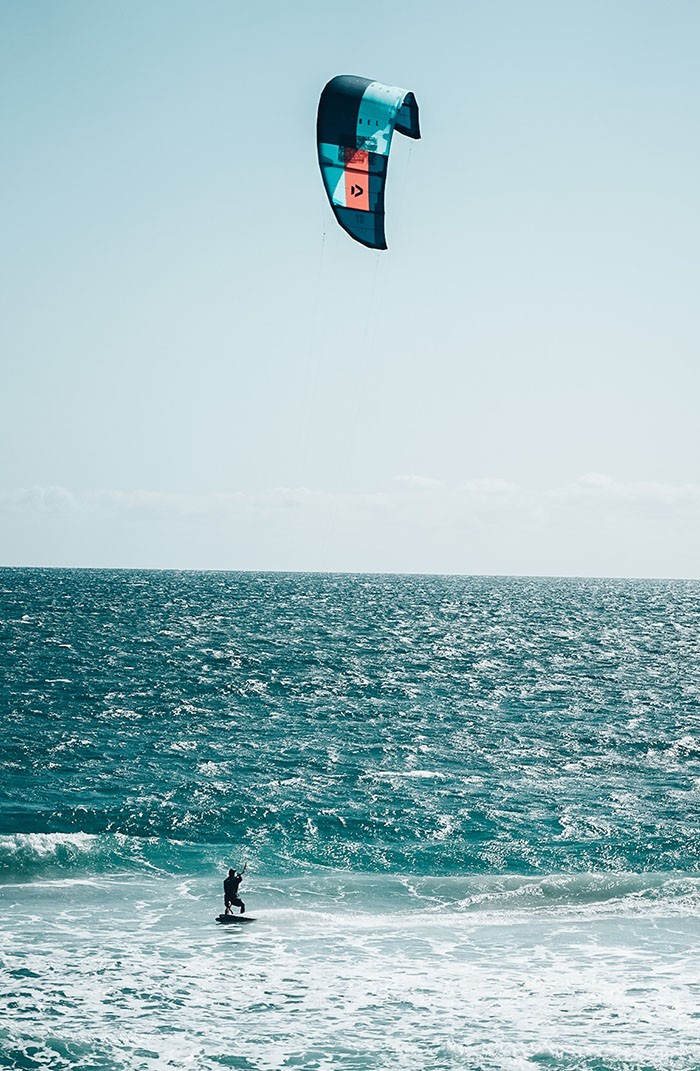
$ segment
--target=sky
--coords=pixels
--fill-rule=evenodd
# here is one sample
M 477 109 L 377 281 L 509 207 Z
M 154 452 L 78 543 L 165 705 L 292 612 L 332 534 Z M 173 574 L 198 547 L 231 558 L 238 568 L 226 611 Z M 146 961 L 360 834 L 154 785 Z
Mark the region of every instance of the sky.
M 700 5 L 693 0 L 435 0 L 431 3 L 360 0 L 341 6 L 309 0 L 244 3 L 233 0 L 0 0 L 0 565 L 441 573 L 700 577 L 699 268 Z M 387 187 L 387 252 L 373 252 L 354 243 L 334 222 L 317 169 L 315 111 L 323 85 L 339 72 L 357 74 L 414 91 L 420 110 L 422 140 L 393 139 Z

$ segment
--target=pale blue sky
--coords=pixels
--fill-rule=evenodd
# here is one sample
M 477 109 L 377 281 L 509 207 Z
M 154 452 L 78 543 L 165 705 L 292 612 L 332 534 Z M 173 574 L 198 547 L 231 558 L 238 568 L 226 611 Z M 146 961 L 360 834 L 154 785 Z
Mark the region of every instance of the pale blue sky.
M 0 564 L 568 573 L 700 576 L 699 316 L 700 6 L 694 2 L 518 2 L 356 3 L 80 2 L 0 1 L 0 338 L 4 382 L 0 398 Z M 359 74 L 413 90 L 421 108 L 422 141 L 394 140 L 387 196 L 388 253 L 376 254 L 353 243 L 333 222 L 318 174 L 314 143 L 316 103 L 324 83 L 337 72 Z

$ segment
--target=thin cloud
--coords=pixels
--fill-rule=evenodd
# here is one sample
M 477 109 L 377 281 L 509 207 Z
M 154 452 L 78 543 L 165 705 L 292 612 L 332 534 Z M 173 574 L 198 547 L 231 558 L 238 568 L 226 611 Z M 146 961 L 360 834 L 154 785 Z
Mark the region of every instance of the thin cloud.
M 700 508 L 700 484 L 671 484 L 649 481 L 620 482 L 604 474 L 590 473 L 569 484 L 546 492 L 545 496 L 552 504 L 565 503 L 576 506 L 586 506 L 605 511 L 623 510 L 628 513 L 638 511 L 647 514 L 651 511 L 658 514 L 680 510 L 694 512 Z
M 60 487 L 43 487 L 33 486 L 28 488 L 0 491 L 0 510 L 9 513 L 72 513 L 81 509 L 80 498 L 67 489 Z
M 5 564 L 105 565 L 109 566 L 340 571 L 629 576 L 700 576 L 700 485 L 617 480 L 604 474 L 590 472 L 567 484 L 543 489 L 519 486 L 497 478 L 473 479 L 453 487 L 427 477 L 398 479 L 385 489 L 362 492 L 327 491 L 302 487 L 279 487 L 253 492 L 196 493 L 105 489 L 79 493 L 62 487 L 18 489 L 1 493 L 0 560 Z
M 331 510 L 354 511 L 398 509 L 402 511 L 414 504 L 420 512 L 428 505 L 460 513 L 483 509 L 490 513 L 494 506 L 519 512 L 544 509 L 549 513 L 576 508 L 604 511 L 623 508 L 627 511 L 655 509 L 700 509 L 700 484 L 667 484 L 649 481 L 620 482 L 604 474 L 590 473 L 562 486 L 542 490 L 518 486 L 502 479 L 476 479 L 451 487 L 429 477 L 410 475 L 398 476 L 394 488 L 364 492 L 346 492 L 315 490 L 305 487 L 279 487 L 253 492 L 199 493 L 103 489 L 79 493 L 60 486 L 24 488 L 0 491 L 0 510 L 10 513 L 106 513 L 190 517 L 293 509 L 312 512 Z

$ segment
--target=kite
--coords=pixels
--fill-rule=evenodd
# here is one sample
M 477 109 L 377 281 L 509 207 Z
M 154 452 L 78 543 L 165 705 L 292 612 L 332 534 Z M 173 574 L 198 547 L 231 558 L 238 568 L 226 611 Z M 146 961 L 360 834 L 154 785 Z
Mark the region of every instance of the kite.
M 412 92 L 357 76 L 341 75 L 333 78 L 325 87 L 320 97 L 317 120 L 317 145 L 320 170 L 331 207 L 340 226 L 361 244 L 374 249 L 386 249 L 384 218 L 385 187 L 390 146 L 394 130 L 413 139 L 420 139 L 418 106 Z

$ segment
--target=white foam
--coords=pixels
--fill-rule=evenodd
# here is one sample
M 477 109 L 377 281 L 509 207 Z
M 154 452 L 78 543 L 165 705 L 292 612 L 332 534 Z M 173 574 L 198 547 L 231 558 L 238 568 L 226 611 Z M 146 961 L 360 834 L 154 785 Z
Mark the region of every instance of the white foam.
M 545 881 L 539 891 L 543 907 L 498 913 L 482 906 L 474 913 L 434 895 L 429 910 L 416 910 L 409 902 L 429 904 L 420 880 L 372 877 L 339 888 L 337 874 L 271 886 L 253 878 L 245 899 L 258 922 L 248 927 L 216 927 L 217 899 L 211 885 L 200 880 L 103 880 L 101 888 L 26 885 L 22 891 L 2 890 L 4 962 L 0 998 L 9 1012 L 3 1024 L 7 1052 L 37 1045 L 44 1064 L 62 1067 L 52 1047 L 59 1032 L 63 1044 L 93 1065 L 214 1070 L 225 1053 L 260 1071 L 277 1071 L 282 1066 L 335 1069 L 415 1069 L 515 1071 L 540 1065 L 571 1071 L 589 1066 L 690 1071 L 689 1054 L 700 1051 L 696 952 L 700 929 L 698 914 L 640 916 L 633 902 L 602 915 L 582 908 L 577 916 L 562 915 L 555 897 L 546 907 Z M 375 913 L 367 896 L 387 883 L 404 888 L 405 909 Z M 514 879 L 511 892 L 526 897 L 534 890 Z M 345 892 L 340 911 L 328 894 Z

